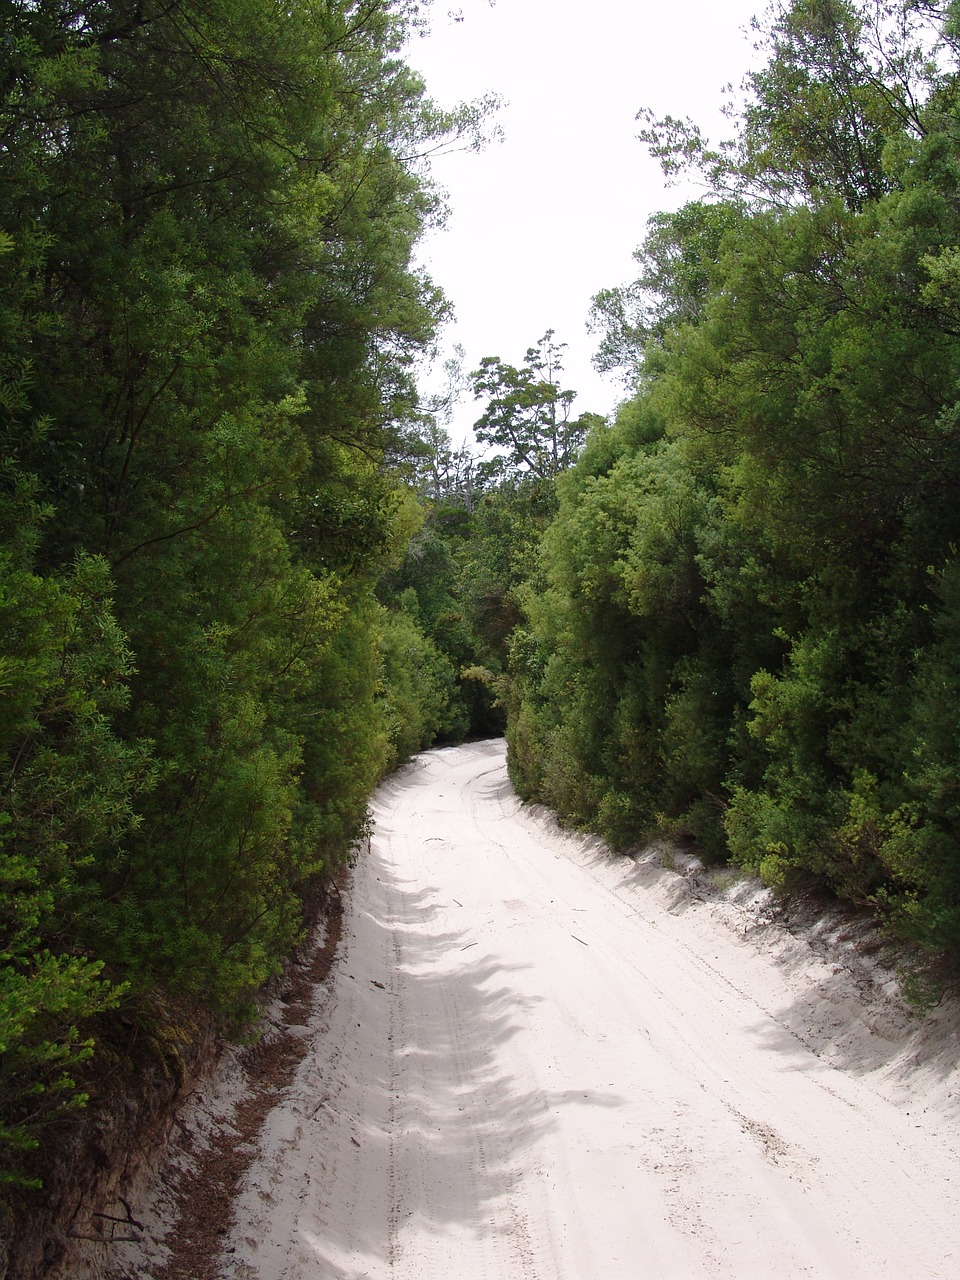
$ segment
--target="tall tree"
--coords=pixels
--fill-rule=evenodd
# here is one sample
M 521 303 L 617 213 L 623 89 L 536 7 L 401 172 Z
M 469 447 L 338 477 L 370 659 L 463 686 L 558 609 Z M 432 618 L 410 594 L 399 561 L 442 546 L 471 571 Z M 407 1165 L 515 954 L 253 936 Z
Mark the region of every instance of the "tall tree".
M 711 199 L 654 220 L 634 286 L 598 297 L 606 361 L 626 361 L 639 390 L 612 429 L 595 432 L 561 486 L 558 518 L 545 537 L 539 574 L 521 594 L 525 616 L 511 650 L 515 698 L 509 731 L 511 767 L 525 793 L 547 799 L 568 816 L 625 843 L 656 823 L 731 855 L 778 886 L 816 885 L 875 910 L 913 944 L 928 974 L 960 975 L 960 828 L 952 775 L 959 753 L 954 699 L 960 468 L 958 417 L 958 149 L 952 126 L 957 91 L 955 14 L 924 4 L 796 0 L 774 6 L 763 28 L 769 62 L 749 78 L 738 132 L 728 149 L 711 153 L 697 133 L 669 120 L 647 135 L 669 168 L 691 162 L 711 187 Z
M 484 107 L 440 112 L 399 54 L 415 9 L 402 3 L 313 0 L 281 7 L 268 0 L 16 1 L 8 6 L 0 49 L 0 229 L 3 233 L 0 379 L 5 461 L 0 497 L 5 616 L 18 620 L 10 667 L 20 702 L 2 737 L 4 922 L 0 1028 L 16 1027 L 39 1050 L 18 1099 L 0 1094 L 9 1141 L 32 1140 L 27 1098 L 62 1079 L 41 1066 L 47 1039 L 66 1062 L 88 1034 L 78 1019 L 109 1000 L 98 975 L 109 973 L 134 1001 L 165 991 L 202 1000 L 233 1019 L 302 930 L 302 897 L 311 879 L 343 857 L 365 822 L 367 794 L 390 755 L 395 716 L 383 693 L 376 580 L 409 532 L 391 468 L 416 413 L 411 369 L 446 307 L 438 290 L 411 262 L 415 239 L 440 210 L 423 158 L 446 141 L 474 138 Z M 61 1003 L 58 1024 L 49 1001 L 23 995 L 43 980 Z
M 552 479 L 572 464 L 592 420 L 585 414 L 571 421 L 570 412 L 577 393 L 561 387 L 563 344 L 554 343 L 554 330 L 548 330 L 535 346 L 528 348 L 521 368 L 507 364 L 499 357 L 485 357 L 471 378 L 475 399 L 487 399 L 487 407 L 474 428 L 477 439 L 501 451 L 486 468 L 491 474 L 505 469 L 526 472 L 542 480 Z
M 647 108 L 638 115 L 644 126 L 640 134 L 670 179 L 692 171 L 718 196 L 780 206 L 840 197 L 850 209 L 859 209 L 892 188 L 883 153 L 890 139 L 901 132 L 919 138 L 927 127 L 924 105 L 947 79 L 937 52 L 943 47 L 943 16 L 935 6 L 904 0 L 776 0 L 754 24 L 758 49 L 767 55 L 765 64 L 745 77 L 741 103 L 730 106 L 737 125 L 735 136 L 712 148 L 694 122 L 667 116 L 659 119 Z

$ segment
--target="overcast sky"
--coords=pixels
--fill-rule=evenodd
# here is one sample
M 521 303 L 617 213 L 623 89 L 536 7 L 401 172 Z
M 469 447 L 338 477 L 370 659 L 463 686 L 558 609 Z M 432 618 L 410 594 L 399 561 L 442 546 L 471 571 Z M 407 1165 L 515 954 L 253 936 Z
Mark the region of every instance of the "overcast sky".
M 728 131 L 720 113 L 724 84 L 738 84 L 756 58 L 747 24 L 765 0 L 589 0 L 434 0 L 431 35 L 411 42 L 407 60 L 424 74 L 430 96 L 445 106 L 494 91 L 506 101 L 498 116 L 506 139 L 480 152 L 445 155 L 434 162 L 435 178 L 447 192 L 452 212 L 445 229 L 426 238 L 418 257 L 454 304 L 457 318 L 443 334 L 444 355 L 458 342 L 466 349 L 466 369 L 475 369 L 484 355 L 498 355 L 515 366 L 549 327 L 567 345 L 564 385 L 580 393 L 574 411 L 610 412 L 624 394 L 614 376 L 597 374 L 590 364 L 597 340 L 585 331 L 591 298 L 598 291 L 635 277 L 632 252 L 644 237 L 647 218 L 656 211 L 674 208 L 694 192 L 665 188 L 660 169 L 637 139 L 637 111 L 648 106 L 659 115 L 692 116 L 714 141 Z M 459 445 L 483 408 L 471 400 L 461 408 L 451 430 Z M 446 15 L 453 4 L 464 14 L 460 23 Z

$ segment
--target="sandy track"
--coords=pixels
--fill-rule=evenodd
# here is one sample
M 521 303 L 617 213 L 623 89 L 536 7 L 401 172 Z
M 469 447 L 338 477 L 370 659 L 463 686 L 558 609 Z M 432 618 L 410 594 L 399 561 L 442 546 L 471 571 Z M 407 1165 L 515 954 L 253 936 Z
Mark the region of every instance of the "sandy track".
M 889 1060 L 891 1047 L 864 1028 L 861 1054 L 848 1042 L 841 1071 L 797 1029 L 818 1015 L 797 977 L 701 904 L 666 904 L 637 883 L 630 861 L 606 858 L 520 809 L 507 784 L 501 743 L 483 743 L 425 754 L 377 794 L 375 837 L 356 870 L 339 953 L 297 1083 L 273 1114 L 242 1198 L 221 1270 L 231 1280 L 415 1280 L 615 1280 L 644 1277 L 836 1277 L 840 1280 L 960 1276 L 960 1168 L 956 1125 L 947 1121 L 951 1079 L 895 1092 L 889 1073 L 853 1069 Z

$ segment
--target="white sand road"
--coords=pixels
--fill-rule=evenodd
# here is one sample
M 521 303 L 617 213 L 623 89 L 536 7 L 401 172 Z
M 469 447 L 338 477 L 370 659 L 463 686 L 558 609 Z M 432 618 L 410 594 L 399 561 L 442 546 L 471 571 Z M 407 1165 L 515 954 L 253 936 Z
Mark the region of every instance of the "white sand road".
M 615 1280 L 646 1277 L 836 1277 L 842 1280 L 960 1276 L 960 1171 L 955 1072 L 911 1069 L 891 1027 L 864 1025 L 829 985 L 835 971 L 803 972 L 712 905 L 650 891 L 640 865 L 568 836 L 519 805 L 507 783 L 502 743 L 488 742 L 423 754 L 377 793 L 373 843 L 356 868 L 338 957 L 317 1007 L 311 1047 L 293 1088 L 270 1117 L 223 1255 L 222 1274 L 232 1280 L 406 1280 Z

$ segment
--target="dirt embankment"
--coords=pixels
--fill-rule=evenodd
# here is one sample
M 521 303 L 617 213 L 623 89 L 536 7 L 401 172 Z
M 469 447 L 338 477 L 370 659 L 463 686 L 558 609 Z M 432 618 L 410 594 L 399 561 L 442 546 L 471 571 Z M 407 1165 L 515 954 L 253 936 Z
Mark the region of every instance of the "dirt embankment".
M 308 908 L 315 922 L 307 939 L 265 994 L 268 1003 L 262 1033 L 249 1048 L 225 1042 L 212 1016 L 187 1007 L 156 1009 L 149 1023 L 118 1019 L 103 1028 L 84 1086 L 91 1098 L 87 1107 L 58 1131 L 37 1168 L 44 1190 L 13 1197 L 6 1229 L 0 1235 L 0 1280 L 69 1280 L 141 1274 L 138 1260 L 146 1254 L 166 1260 L 166 1280 L 200 1280 L 213 1275 L 213 1260 L 230 1219 L 232 1200 L 253 1152 L 252 1144 L 278 1095 L 290 1082 L 307 1047 L 301 1030 L 318 986 L 328 973 L 340 934 L 342 876 L 315 894 Z
M 42 1180 L 42 1190 L 10 1191 L 0 1231 L 0 1280 L 45 1280 L 49 1277 L 72 1276 L 77 1258 L 101 1240 L 139 1237 L 140 1227 L 133 1205 L 146 1161 L 164 1149 L 177 1108 L 196 1080 L 204 1078 L 213 1068 L 222 1048 L 212 1018 L 201 1018 L 194 1009 L 158 1009 L 150 1019 L 112 1018 L 97 1029 L 98 1052 L 79 1082 L 91 1098 L 86 1108 L 56 1126 L 34 1159 L 30 1173 Z

